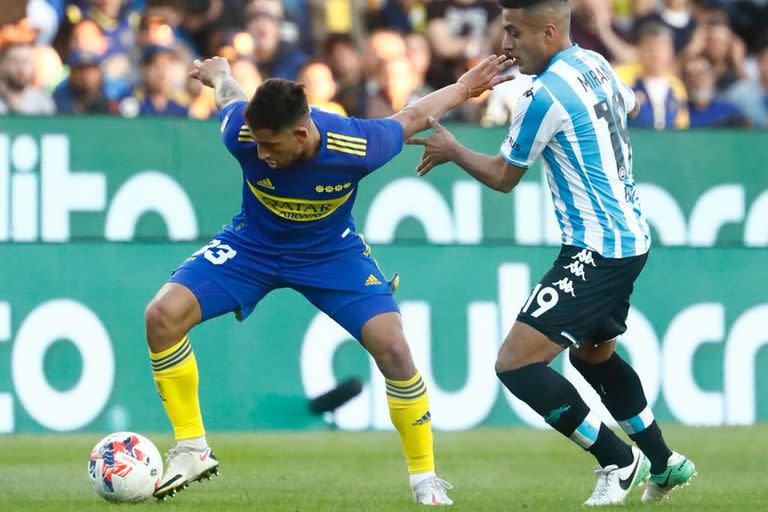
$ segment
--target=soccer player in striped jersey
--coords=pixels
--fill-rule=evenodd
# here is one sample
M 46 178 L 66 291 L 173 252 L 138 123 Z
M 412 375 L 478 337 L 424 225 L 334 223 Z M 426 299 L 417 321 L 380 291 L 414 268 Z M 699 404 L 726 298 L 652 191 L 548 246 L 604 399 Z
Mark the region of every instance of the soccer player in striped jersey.
M 668 448 L 648 404 L 637 373 L 614 351 L 617 336 L 624 331 L 633 284 L 645 264 L 650 244 L 649 229 L 640 205 L 632 171 L 632 156 L 626 122 L 640 110 L 633 92 L 618 79 L 603 56 L 570 43 L 570 7 L 567 0 L 500 0 L 504 31 L 503 51 L 517 62 L 522 73 L 536 76 L 531 87 L 516 104 L 509 132 L 497 156 L 481 155 L 463 146 L 433 118 L 429 120 L 436 132 L 428 138 L 409 141 L 426 147 L 417 171 L 422 176 L 436 166 L 451 160 L 486 186 L 508 193 L 538 156 L 542 155 L 557 218 L 562 232 L 562 249 L 551 270 L 537 283 L 500 349 L 495 367 L 499 378 L 510 391 L 540 414 L 552 427 L 594 455 L 598 462 L 598 482 L 586 504 L 596 506 L 622 503 L 632 487 L 651 477 L 642 499 L 645 503 L 662 499 L 671 490 L 688 482 L 695 472 L 693 462 Z M 638 447 L 628 445 L 599 420 L 569 381 L 548 366 L 554 357 L 569 348 L 571 362 L 598 393 L 604 405 Z
M 438 115 L 510 78 L 497 75 L 511 65 L 505 56 L 490 56 L 459 78 L 458 82 L 426 96 L 387 119 L 360 120 L 309 107 L 302 84 L 277 78 L 265 81 L 249 101 L 232 77 L 227 61 L 218 57 L 194 64 L 190 75 L 214 89 L 224 145 L 239 163 L 243 174 L 242 209 L 214 239 L 182 263 L 146 308 L 146 331 L 154 379 L 178 441 L 169 453 L 169 465 L 154 494 L 159 498 L 171 496 L 191 482 L 218 473 L 218 461 L 207 444 L 198 397 L 198 370 L 187 332 L 200 322 L 233 311 L 239 320 L 245 318 L 265 295 L 276 288 L 293 288 L 342 326 L 369 351 L 385 378 L 390 416 L 403 445 L 412 493 L 417 503 L 428 505 L 452 505 L 446 491 L 451 485 L 436 476 L 427 389 L 412 360 L 393 293 L 398 281 L 386 279 L 355 227 L 351 212 L 360 180 L 399 154 L 406 138 L 428 127 L 427 117 Z

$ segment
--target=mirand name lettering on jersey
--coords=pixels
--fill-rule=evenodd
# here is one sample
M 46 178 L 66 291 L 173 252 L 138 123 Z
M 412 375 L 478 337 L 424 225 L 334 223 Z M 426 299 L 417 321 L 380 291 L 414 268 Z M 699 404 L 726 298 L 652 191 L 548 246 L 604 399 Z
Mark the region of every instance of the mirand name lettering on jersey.
M 534 80 L 532 88 L 521 97 L 516 106 L 508 135 L 501 146 L 500 153 L 510 164 L 527 169 L 541 154 L 564 244 L 590 249 L 605 257 L 618 258 L 637 256 L 648 251 L 650 244 L 650 232 L 638 198 L 632 170 L 632 155 L 627 127 L 627 113 L 634 108 L 636 99 L 631 89 L 619 80 L 605 59 L 598 54 L 574 45 L 553 57 L 545 71 Z

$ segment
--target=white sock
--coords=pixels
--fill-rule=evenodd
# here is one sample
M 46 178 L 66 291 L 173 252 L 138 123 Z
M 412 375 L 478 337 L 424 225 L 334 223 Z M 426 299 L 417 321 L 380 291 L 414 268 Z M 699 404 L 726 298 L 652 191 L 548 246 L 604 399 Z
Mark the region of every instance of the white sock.
M 415 473 L 409 475 L 410 483 L 412 488 L 421 482 L 428 479 L 433 478 L 436 476 L 434 471 L 428 471 L 430 472 Z
M 189 439 L 177 440 L 177 446 L 184 446 L 196 449 L 197 450 L 204 450 L 209 447 L 205 436 L 194 438 Z

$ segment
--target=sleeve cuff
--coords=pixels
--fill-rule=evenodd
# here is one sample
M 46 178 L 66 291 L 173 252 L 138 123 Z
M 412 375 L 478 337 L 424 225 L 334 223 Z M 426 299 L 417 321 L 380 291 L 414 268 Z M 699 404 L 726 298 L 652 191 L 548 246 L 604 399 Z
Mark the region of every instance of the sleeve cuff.
M 530 165 L 529 163 L 520 161 L 515 159 L 508 156 L 502 151 L 500 151 L 501 156 L 503 157 L 506 162 L 519 168 L 527 170 L 528 169 Z

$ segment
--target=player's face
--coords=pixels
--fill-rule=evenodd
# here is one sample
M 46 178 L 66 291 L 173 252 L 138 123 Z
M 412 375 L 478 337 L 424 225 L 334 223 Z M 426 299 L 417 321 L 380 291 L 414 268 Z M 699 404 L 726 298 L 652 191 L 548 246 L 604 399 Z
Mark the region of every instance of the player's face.
M 522 73 L 534 75 L 540 73 L 549 62 L 548 47 L 549 38 L 546 31 L 546 27 L 541 25 L 538 18 L 528 13 L 523 9 L 514 9 L 504 8 L 502 12 L 502 21 L 504 29 L 504 37 L 501 50 L 510 58 L 514 58 Z
M 304 148 L 304 143 L 306 139 L 306 128 L 302 126 L 282 130 L 276 132 L 270 129 L 262 128 L 264 129 L 251 130 L 257 145 L 258 158 L 263 161 L 271 168 L 283 168 L 288 166 L 295 162 L 300 156 Z

